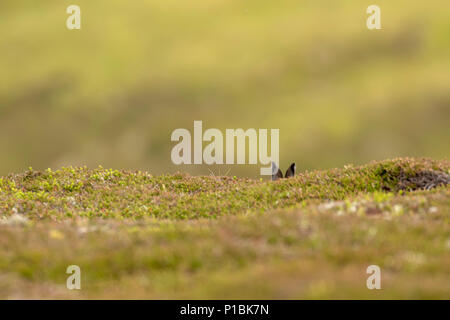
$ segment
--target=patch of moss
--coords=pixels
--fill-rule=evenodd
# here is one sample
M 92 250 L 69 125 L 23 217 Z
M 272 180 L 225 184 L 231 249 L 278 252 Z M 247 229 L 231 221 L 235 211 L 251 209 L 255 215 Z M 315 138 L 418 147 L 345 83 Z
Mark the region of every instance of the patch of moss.
M 184 174 L 154 176 L 147 172 L 105 169 L 101 167 L 95 169 L 69 167 L 54 171 L 49 169 L 43 172 L 30 170 L 22 174 L 12 174 L 0 179 L 0 215 L 6 215 L 21 213 L 32 219 L 58 219 L 82 217 L 121 218 L 134 218 L 153 217 L 174 219 L 215 218 L 224 215 L 233 215 L 279 208 L 298 207 L 316 200 L 341 200 L 364 193 L 395 192 L 440 186 L 448 183 L 449 162 L 426 159 L 410 159 L 406 158 L 375 162 L 359 167 L 347 166 L 343 169 L 303 172 L 292 178 L 274 182 L 230 177 L 191 176 Z

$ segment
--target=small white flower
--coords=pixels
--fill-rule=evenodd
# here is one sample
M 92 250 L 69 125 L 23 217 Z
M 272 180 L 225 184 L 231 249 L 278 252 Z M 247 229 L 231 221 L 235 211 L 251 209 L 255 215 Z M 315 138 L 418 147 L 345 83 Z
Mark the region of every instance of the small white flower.
M 438 212 L 438 211 L 437 207 L 431 206 L 433 207 L 430 207 L 428 211 L 430 212 L 428 213 L 434 213 Z
M 78 233 L 80 234 L 84 234 L 88 232 L 88 228 L 84 226 L 78 228 Z
M 352 203 L 349 208 L 349 211 L 352 213 L 356 213 L 358 208 L 357 205 L 357 203 Z
M 86 234 L 92 232 L 96 232 L 94 231 L 101 230 L 96 226 L 80 226 L 77 231 L 78 231 L 79 234 Z M 106 231 L 106 228 L 105 229 Z
M 23 215 L 15 213 L 14 214 L 8 217 L 4 217 L 1 219 L 0 220 L 0 224 L 7 225 L 26 225 L 28 222 L 28 218 L 27 218 Z
M 402 205 L 398 204 L 396 204 L 395 206 L 394 204 L 393 210 L 395 214 L 400 215 L 402 214 L 404 210 Z
M 332 201 L 324 203 L 319 206 L 319 209 L 325 210 L 329 210 L 337 207 L 341 207 L 343 205 L 343 201 Z
M 70 196 L 71 197 L 67 197 L 68 204 L 69 203 L 72 205 L 76 205 L 76 201 L 74 197 Z

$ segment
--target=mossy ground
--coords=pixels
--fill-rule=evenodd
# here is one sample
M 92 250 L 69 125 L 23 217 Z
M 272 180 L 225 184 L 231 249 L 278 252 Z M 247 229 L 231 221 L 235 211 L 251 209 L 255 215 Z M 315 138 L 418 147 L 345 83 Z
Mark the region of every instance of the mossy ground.
M 449 162 L 424 159 L 395 159 L 362 166 L 300 173 L 294 178 L 274 182 L 226 177 L 195 177 L 183 174 L 155 176 L 145 172 L 129 172 L 103 169 L 71 168 L 41 172 L 30 170 L 22 174 L 5 176 L 0 181 L 0 298 L 272 298 L 276 299 L 317 298 L 450 298 L 450 233 L 449 222 L 450 194 L 448 187 Z M 82 289 L 70 291 L 66 287 L 66 268 L 70 265 L 79 265 L 82 273 Z M 366 268 L 370 265 L 379 265 L 382 273 L 382 290 L 368 290 L 366 286 Z

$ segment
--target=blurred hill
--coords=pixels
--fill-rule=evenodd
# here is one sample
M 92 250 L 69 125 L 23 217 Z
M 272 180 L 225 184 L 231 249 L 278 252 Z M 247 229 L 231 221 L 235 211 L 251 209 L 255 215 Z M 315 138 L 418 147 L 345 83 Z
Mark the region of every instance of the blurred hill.
M 375 3 L 381 7 L 382 30 L 369 31 L 366 27 L 366 8 L 373 2 L 347 1 L 312 1 L 200 0 L 192 2 L 170 0 L 158 1 L 28 1 L 2 0 L 0 9 L 0 174 L 22 171 L 30 166 L 36 169 L 74 165 L 82 165 L 147 170 L 155 174 L 180 170 L 202 175 L 225 173 L 258 177 L 259 166 L 176 166 L 171 163 L 170 152 L 174 144 L 170 140 L 171 132 L 178 127 L 193 130 L 193 120 L 203 120 L 204 128 L 279 128 L 281 168 L 296 160 L 298 170 L 335 167 L 348 163 L 359 163 L 400 156 L 448 157 L 450 106 L 450 13 L 447 0 L 420 2 L 379 0 Z M 71 4 L 80 5 L 82 12 L 82 30 L 66 30 L 66 7 Z

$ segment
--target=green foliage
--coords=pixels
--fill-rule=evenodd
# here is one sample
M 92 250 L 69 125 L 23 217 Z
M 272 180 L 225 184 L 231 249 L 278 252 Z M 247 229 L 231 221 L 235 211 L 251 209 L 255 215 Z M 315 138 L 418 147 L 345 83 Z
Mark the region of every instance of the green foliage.
M 382 30 L 370 31 L 365 26 L 367 2 L 330 0 L 312 1 L 285 0 L 269 2 L 233 0 L 223 1 L 199 0 L 192 2 L 177 0 L 158 0 L 136 1 L 109 0 L 107 6 L 98 1 L 76 0 L 82 11 L 82 30 L 70 31 L 65 28 L 67 2 L 51 0 L 35 4 L 31 1 L 1 0 L 0 9 L 0 116 L 0 171 L 1 175 L 25 170 L 31 163 L 35 169 L 84 164 L 94 167 L 101 163 L 106 167 L 150 169 L 154 175 L 179 170 L 197 175 L 210 174 L 207 166 L 172 166 L 170 162 L 171 132 L 178 127 L 192 130 L 193 120 L 203 120 L 205 128 L 279 128 L 282 168 L 295 160 L 299 167 L 307 169 L 336 167 L 351 162 L 355 164 L 401 156 L 449 157 L 450 84 L 447 73 L 450 69 L 449 20 L 448 0 L 412 1 L 402 0 L 377 2 L 382 12 Z M 259 168 L 255 166 L 235 166 L 229 175 L 257 177 Z
M 297 206 L 304 201 L 309 202 L 315 200 L 343 200 L 361 193 L 372 195 L 376 202 L 387 201 L 392 195 L 384 190 L 400 191 L 402 184 L 401 180 L 428 171 L 446 173 L 450 164 L 445 161 L 418 160 L 410 159 L 396 159 L 391 161 L 376 162 L 360 167 L 349 166 L 343 169 L 304 172 L 291 179 L 284 179 L 276 182 L 228 177 L 196 177 L 183 174 L 156 176 L 140 171 L 131 172 L 99 168 L 91 170 L 85 167 L 75 168 L 71 167 L 53 171 L 28 171 L 24 174 L 12 175 L 2 178 L 0 196 L 0 213 L 11 214 L 13 209 L 19 207 L 27 211 L 27 216 L 32 219 L 37 218 L 63 219 L 69 216 L 73 217 L 134 218 L 151 217 L 177 219 L 214 218 L 224 215 L 233 215 L 264 210 Z
M 403 190 L 403 179 L 417 176 L 424 172 L 448 173 L 449 161 L 434 161 L 426 159 L 394 159 L 356 167 L 299 173 L 296 177 L 273 182 L 229 177 L 195 177 L 184 174 L 156 176 L 137 171 L 133 172 L 104 169 L 72 168 L 41 172 L 30 170 L 22 174 L 10 175 L 0 180 L 0 298 L 172 298 L 181 299 L 227 298 L 263 299 L 328 298 L 388 299 L 392 298 L 449 299 L 448 281 L 450 266 L 448 256 L 450 244 L 450 195 L 447 184 L 428 190 Z M 78 264 L 82 271 L 82 290 L 77 292 L 65 289 L 67 265 Z M 382 271 L 382 291 L 368 290 L 365 286 L 367 265 L 378 264 Z

